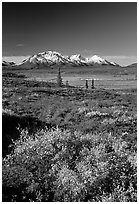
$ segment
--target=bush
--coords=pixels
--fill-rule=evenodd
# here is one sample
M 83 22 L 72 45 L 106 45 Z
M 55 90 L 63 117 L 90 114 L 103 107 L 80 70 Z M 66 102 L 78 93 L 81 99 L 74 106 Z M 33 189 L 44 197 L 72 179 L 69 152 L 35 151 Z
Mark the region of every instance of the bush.
M 59 128 L 49 131 L 46 129 L 39 131 L 35 134 L 31 135 L 26 131 L 22 131 L 20 139 L 15 142 L 15 147 L 14 152 L 3 159 L 3 201 L 38 201 L 43 202 L 66 201 L 71 202 L 100 201 L 128 201 L 132 202 L 137 200 L 137 186 L 136 182 L 137 176 L 136 153 L 129 148 L 128 143 L 121 138 L 114 137 L 109 133 L 94 135 L 96 134 L 84 134 L 80 132 L 61 131 Z
M 28 132 L 34 132 L 38 129 L 43 127 L 44 125 L 44 123 L 40 121 L 36 118 L 28 115 L 21 116 L 16 114 L 10 110 L 6 109 L 5 108 L 2 112 L 2 136 L 3 134 L 2 141 L 2 156 L 4 157 L 9 153 L 12 151 L 13 141 L 13 140 L 17 140 L 20 136 L 20 133 L 19 126 L 21 129 L 26 128 L 30 131 Z
M 136 158 L 136 153 L 128 149 L 128 143 L 121 139 L 114 137 L 110 134 L 101 135 L 103 134 L 95 135 L 90 134 L 84 135 L 79 132 L 62 131 L 59 129 L 49 131 L 45 130 L 40 131 L 33 135 L 29 135 L 27 131 L 22 131 L 20 139 L 15 142 L 15 147 L 14 152 L 3 159 L 3 201 L 39 201 L 43 202 L 48 201 L 110 201 L 136 201 L 136 191 L 137 187 L 136 182 L 137 173 Z

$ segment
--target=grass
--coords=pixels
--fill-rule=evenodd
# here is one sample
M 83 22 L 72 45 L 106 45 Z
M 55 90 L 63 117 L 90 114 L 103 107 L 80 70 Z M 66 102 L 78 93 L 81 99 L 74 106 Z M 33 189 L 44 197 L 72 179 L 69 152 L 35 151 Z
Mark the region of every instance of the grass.
M 3 75 L 3 158 L 3 201 L 10 202 L 24 201 L 27 202 L 31 201 L 50 202 L 64 201 L 79 202 L 137 202 L 137 166 L 136 162 L 137 142 L 137 106 L 136 102 L 137 92 L 136 88 L 128 87 L 128 89 L 101 89 L 87 90 L 73 87 L 65 88 L 58 88 L 55 83 L 48 82 L 30 81 L 23 77 L 23 71 L 18 77 L 15 74 Z

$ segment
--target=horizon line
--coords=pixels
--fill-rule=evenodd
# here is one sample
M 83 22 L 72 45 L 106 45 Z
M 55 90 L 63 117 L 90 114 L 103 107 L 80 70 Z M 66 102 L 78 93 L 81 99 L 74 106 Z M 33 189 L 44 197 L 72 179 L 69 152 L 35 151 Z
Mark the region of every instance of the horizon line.
M 119 55 L 97 55 L 107 60 L 108 61 L 115 62 L 120 65 L 122 64 L 122 66 L 126 66 L 134 63 L 137 63 L 137 56 L 133 56 Z M 6 55 L 2 56 L 2 60 L 11 61 L 12 61 L 18 64 L 22 62 L 23 60 L 28 58 L 29 57 L 33 55 L 12 55 L 8 56 L 10 55 L 4 56 Z M 126 60 L 131 60 L 133 61 L 134 59 L 134 62 L 129 63 L 123 62 Z M 90 55 L 92 56 L 87 56 L 84 58 L 90 57 L 95 55 Z M 122 62 L 116 62 L 118 61 L 124 61 Z M 64 55 L 62 56 L 66 56 L 68 55 Z M 84 57 L 83 54 L 82 56 Z M 39 53 L 41 53 L 40 51 Z M 69 56 L 71 56 L 70 54 Z

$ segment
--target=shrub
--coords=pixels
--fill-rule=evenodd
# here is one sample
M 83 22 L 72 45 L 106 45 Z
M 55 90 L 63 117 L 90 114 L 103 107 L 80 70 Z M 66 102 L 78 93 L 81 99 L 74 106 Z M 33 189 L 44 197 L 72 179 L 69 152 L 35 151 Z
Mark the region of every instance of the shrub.
M 134 152 L 129 148 L 128 143 L 121 138 L 115 137 L 110 133 L 92 134 L 85 134 L 75 131 L 62 131 L 58 128 L 50 131 L 46 129 L 39 131 L 36 133 L 31 135 L 26 131 L 22 131 L 21 134 L 20 139 L 15 142 L 15 147 L 14 152 L 3 159 L 3 201 L 39 201 L 43 202 L 48 201 L 67 201 L 71 202 L 100 201 L 136 201 L 137 185 L 136 183 L 137 177 L 136 152 Z
M 2 142 L 2 146 L 3 150 L 2 152 L 2 156 L 5 157 L 8 152 L 9 154 L 12 149 L 13 140 L 19 139 L 20 135 L 19 127 L 23 129 L 24 128 L 28 128 L 29 132 L 33 132 L 37 130 L 36 129 L 42 128 L 43 124 L 43 122 L 42 122 L 37 119 L 38 118 L 32 117 L 28 115 L 21 116 L 16 114 L 10 110 L 6 109 L 5 108 L 2 112 L 2 135 L 3 133 Z

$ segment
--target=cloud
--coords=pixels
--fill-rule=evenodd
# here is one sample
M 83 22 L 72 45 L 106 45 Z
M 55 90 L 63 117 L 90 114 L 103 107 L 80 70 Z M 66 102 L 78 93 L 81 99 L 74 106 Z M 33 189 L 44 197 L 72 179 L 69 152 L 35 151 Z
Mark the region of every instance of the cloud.
M 21 63 L 23 60 L 29 58 L 27 57 L 31 57 L 27 55 L 25 56 L 4 56 L 3 55 L 2 60 L 15 62 L 17 64 Z
M 23 47 L 25 45 L 20 43 L 15 45 L 17 46 L 15 47 Z

